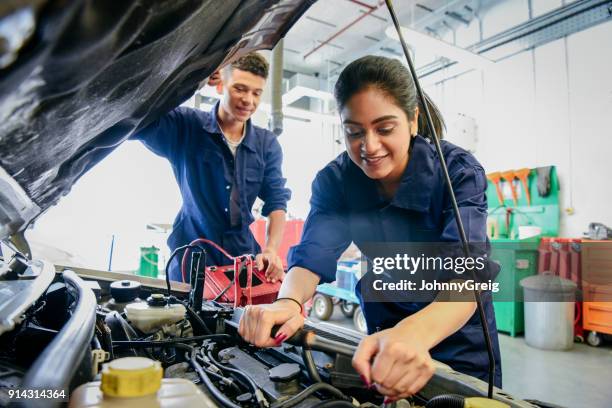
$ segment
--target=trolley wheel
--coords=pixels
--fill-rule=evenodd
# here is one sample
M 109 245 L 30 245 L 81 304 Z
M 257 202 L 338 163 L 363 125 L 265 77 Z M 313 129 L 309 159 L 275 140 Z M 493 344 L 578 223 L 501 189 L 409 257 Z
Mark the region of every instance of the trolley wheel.
M 367 334 L 367 325 L 362 310 L 360 306 L 357 306 L 354 313 L 353 320 L 354 325 L 356 329 L 360 332 L 364 334 Z
M 347 317 L 349 318 L 353 317 L 354 314 L 357 306 L 355 303 L 350 302 L 346 300 L 342 300 L 340 304 L 340 308 L 342 313 Z
M 587 337 L 587 343 L 592 346 L 595 347 L 599 347 L 602 343 L 602 338 L 600 334 L 595 331 L 590 331 Z
M 317 293 L 313 299 L 313 304 L 312 311 L 314 314 L 314 316 L 320 320 L 326 321 L 330 318 L 333 312 L 333 306 L 332 299 L 328 296 L 323 294 Z

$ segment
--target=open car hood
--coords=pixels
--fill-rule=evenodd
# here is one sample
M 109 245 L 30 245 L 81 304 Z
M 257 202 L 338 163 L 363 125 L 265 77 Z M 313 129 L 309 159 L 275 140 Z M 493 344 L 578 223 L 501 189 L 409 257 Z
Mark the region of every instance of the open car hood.
M 201 82 L 224 63 L 256 49 L 271 49 L 315 0 L 135 0 L 113 1 L 83 0 L 16 0 L 0 6 L 0 240 L 19 231 L 68 192 L 77 179 L 136 131 L 189 98 Z

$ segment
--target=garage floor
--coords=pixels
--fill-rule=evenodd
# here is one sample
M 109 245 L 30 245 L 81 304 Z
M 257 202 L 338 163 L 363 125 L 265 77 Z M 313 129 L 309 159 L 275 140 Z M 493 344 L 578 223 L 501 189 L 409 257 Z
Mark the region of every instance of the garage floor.
M 612 348 L 610 344 L 599 348 L 594 348 L 585 344 L 575 344 L 573 350 L 564 352 L 539 350 L 527 346 L 523 337 L 512 338 L 506 335 L 499 335 L 502 358 L 502 365 L 504 388 L 510 393 L 523 398 L 536 399 L 553 403 L 570 408 L 607 408 L 612 407 Z
M 570 351 L 562 352 L 538 350 L 527 346 L 523 337 L 514 338 L 500 333 L 499 337 L 502 357 L 503 387 L 508 392 L 522 399 L 535 399 L 559 405 L 566 408 L 612 408 L 612 343 L 597 349 L 584 344 L 578 344 Z M 337 306 L 329 322 L 344 327 L 353 328 L 352 321 L 343 316 Z

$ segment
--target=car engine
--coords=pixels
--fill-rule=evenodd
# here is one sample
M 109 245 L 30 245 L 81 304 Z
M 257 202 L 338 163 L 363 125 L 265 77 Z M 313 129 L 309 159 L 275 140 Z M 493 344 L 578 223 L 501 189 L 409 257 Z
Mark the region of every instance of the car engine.
M 181 379 L 190 381 L 208 402 L 196 406 L 251 407 L 318 407 L 381 406 L 384 397 L 365 387 L 351 365 L 351 357 L 361 337 L 357 332 L 323 323 L 306 322 L 304 329 L 277 348 L 259 349 L 244 342 L 236 331 L 243 308 L 211 300 L 189 303 L 190 285 L 173 282 L 170 294 L 161 280 L 145 277 L 98 271 L 60 268 L 44 261 L 30 260 L 18 253 L 0 263 L 0 405 L 18 402 L 22 406 L 58 406 L 69 401 L 73 407 L 80 391 L 99 394 L 101 371 L 110 363 L 130 357 L 150 359 L 163 368 L 164 379 Z M 399 407 L 469 406 L 463 402 L 482 400 L 485 407 L 533 407 L 540 406 L 516 399 L 496 388 L 495 401 L 483 398 L 488 390 L 484 382 L 454 371 L 441 363 L 434 377 L 418 395 L 392 403 Z M 64 396 L 53 401 L 38 399 L 15 399 L 15 390 L 65 390 Z

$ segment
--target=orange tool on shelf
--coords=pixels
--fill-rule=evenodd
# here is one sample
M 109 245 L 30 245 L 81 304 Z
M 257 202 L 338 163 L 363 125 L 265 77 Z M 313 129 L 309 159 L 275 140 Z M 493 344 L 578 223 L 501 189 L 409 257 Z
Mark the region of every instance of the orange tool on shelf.
M 517 197 L 517 192 L 515 187 L 513 183 L 513 181 L 515 177 L 515 172 L 512 170 L 508 170 L 510 171 L 501 172 L 501 178 L 508 182 L 510 186 L 511 189 L 514 206 L 517 206 L 518 202 Z
M 494 172 L 486 175 L 488 180 L 492 182 L 495 185 L 499 202 L 501 206 L 505 205 L 504 202 L 503 194 L 500 186 L 501 174 L 498 172 Z
M 528 177 L 531 171 L 529 168 L 521 168 L 523 169 L 515 170 L 514 172 L 515 176 L 521 181 L 526 197 L 528 206 L 529 205 L 531 205 L 530 194 L 528 184 Z

